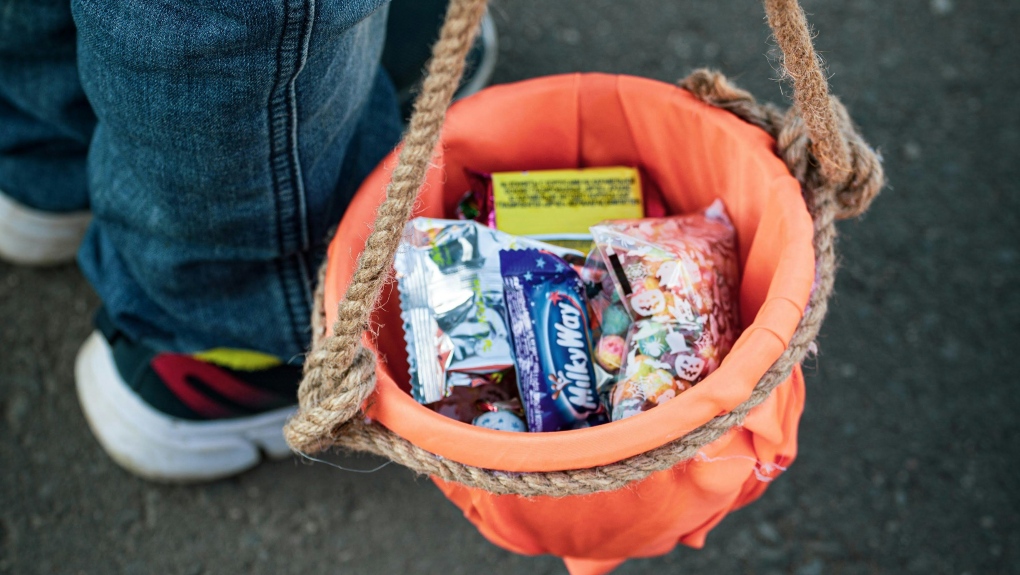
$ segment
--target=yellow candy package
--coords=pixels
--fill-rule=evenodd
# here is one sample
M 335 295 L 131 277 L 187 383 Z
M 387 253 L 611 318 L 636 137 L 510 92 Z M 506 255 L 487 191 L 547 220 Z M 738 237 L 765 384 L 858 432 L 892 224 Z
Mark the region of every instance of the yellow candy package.
M 640 218 L 646 215 L 640 175 L 637 169 L 628 167 L 604 167 L 566 170 L 541 170 L 485 174 L 468 170 L 467 174 L 471 189 L 459 206 L 459 216 L 514 235 L 527 236 L 558 244 L 573 241 L 579 243 L 568 246 L 586 252 L 591 244 L 590 226 L 605 220 Z

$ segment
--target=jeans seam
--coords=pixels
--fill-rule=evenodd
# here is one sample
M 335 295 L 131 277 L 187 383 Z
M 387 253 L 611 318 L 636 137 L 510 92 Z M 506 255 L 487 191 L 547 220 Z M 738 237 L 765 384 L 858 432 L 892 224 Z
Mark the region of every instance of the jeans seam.
M 276 53 L 276 73 L 269 103 L 270 168 L 277 219 L 277 232 L 280 254 L 280 262 L 277 269 L 287 310 L 291 317 L 291 334 L 299 349 L 306 347 L 307 325 L 311 311 L 312 279 L 301 253 L 310 248 L 306 200 L 298 146 L 298 110 L 295 84 L 306 62 L 315 12 L 315 0 L 284 0 L 280 41 Z

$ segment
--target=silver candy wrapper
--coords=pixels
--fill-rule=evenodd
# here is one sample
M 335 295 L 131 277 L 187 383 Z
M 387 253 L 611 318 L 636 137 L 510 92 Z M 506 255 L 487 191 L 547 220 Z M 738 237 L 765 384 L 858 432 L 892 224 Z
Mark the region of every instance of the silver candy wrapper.
M 494 230 L 472 221 L 417 218 L 408 223 L 395 262 L 410 369 L 412 396 L 421 403 L 431 403 L 446 397 L 450 386 L 457 383 L 456 373 L 489 373 L 503 370 L 513 365 L 511 341 L 506 319 L 499 251 L 528 248 L 543 249 L 554 253 L 576 254 L 576 252 Z

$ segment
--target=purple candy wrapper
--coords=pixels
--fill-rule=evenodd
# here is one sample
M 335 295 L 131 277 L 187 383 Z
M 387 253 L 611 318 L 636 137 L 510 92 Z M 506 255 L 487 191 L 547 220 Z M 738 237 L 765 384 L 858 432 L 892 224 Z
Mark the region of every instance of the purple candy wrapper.
M 562 259 L 552 254 L 536 250 L 500 251 L 500 264 L 504 285 L 504 295 L 516 360 L 518 384 L 529 430 L 535 432 L 566 430 L 601 423 L 606 420 L 596 392 L 596 382 L 592 362 L 592 344 L 584 285 L 575 271 Z

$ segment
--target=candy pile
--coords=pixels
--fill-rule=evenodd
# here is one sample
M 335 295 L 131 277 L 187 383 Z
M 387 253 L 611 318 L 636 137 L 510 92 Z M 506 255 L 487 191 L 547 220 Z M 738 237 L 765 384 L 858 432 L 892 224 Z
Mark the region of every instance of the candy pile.
M 626 418 L 659 405 L 693 386 L 718 367 L 739 333 L 735 297 L 738 272 L 734 229 L 719 200 L 701 213 L 672 217 L 604 221 L 589 228 L 595 247 L 588 255 L 525 237 L 513 236 L 474 221 L 417 218 L 409 223 L 396 262 L 413 397 L 441 414 L 475 425 L 506 431 L 557 431 L 581 428 Z

